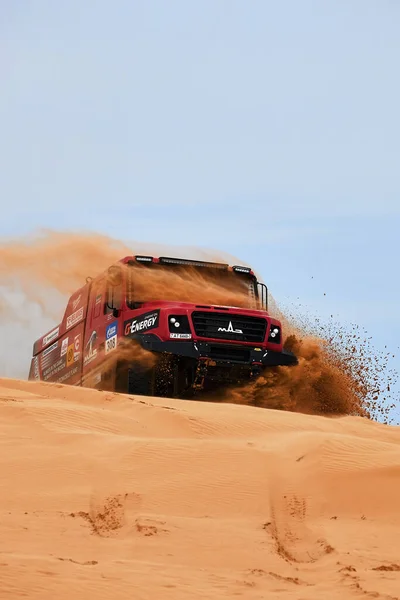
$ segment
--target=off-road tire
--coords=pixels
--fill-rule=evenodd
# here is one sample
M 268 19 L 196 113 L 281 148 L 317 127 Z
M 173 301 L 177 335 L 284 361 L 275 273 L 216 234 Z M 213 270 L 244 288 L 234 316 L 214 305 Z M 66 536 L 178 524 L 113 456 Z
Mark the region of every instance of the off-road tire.
M 128 371 L 128 394 L 132 394 L 148 396 L 154 395 L 154 369 L 150 368 L 146 368 L 141 365 L 137 364 L 135 365 L 130 365 Z

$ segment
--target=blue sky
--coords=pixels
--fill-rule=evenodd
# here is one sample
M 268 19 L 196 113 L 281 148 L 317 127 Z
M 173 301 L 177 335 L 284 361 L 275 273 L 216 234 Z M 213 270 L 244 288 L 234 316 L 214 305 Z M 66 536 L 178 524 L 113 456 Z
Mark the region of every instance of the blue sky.
M 100 231 L 120 239 L 215 248 L 238 256 L 260 272 L 278 301 L 300 303 L 323 316 L 332 314 L 367 328 L 378 348 L 398 349 L 400 339 L 398 241 L 400 226 L 400 86 L 398 74 L 400 59 L 400 4 L 391 0 L 280 0 L 145 1 L 97 0 L 60 2 L 37 0 L 33 2 L 8 2 L 0 5 L 0 63 L 2 82 L 0 101 L 0 159 L 1 237 L 22 236 L 38 227 Z

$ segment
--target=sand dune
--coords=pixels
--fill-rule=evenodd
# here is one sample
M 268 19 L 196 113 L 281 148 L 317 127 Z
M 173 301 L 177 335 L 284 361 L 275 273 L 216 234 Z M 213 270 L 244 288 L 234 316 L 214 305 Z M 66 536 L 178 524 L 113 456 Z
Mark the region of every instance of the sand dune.
M 1 438 L 0 469 L 1 546 L 0 551 L 0 597 L 5 600 L 24 597 L 34 599 L 111 599 L 262 598 L 322 599 L 373 598 L 392 599 L 400 596 L 400 428 L 381 425 L 358 417 L 328 418 L 235 405 L 132 397 L 58 385 L 0 379 Z

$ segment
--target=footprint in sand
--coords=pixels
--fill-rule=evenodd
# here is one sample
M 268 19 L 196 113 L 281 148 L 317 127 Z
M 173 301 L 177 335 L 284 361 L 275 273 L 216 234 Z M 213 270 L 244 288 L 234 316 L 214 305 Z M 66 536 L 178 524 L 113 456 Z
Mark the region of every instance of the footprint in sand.
M 82 511 L 75 513 L 71 513 L 70 517 L 79 517 L 85 520 L 90 526 L 93 534 L 103 537 L 116 537 L 124 535 L 135 527 L 135 524 L 142 501 L 141 496 L 135 493 L 128 493 L 112 495 L 107 496 L 102 494 L 93 493 L 91 498 L 89 511 Z

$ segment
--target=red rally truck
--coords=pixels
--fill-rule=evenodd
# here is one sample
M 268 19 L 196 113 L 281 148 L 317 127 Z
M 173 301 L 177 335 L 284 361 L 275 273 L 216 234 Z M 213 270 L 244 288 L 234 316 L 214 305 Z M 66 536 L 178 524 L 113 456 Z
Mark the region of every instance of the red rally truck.
M 188 398 L 199 390 L 212 390 L 227 384 L 243 383 L 260 374 L 268 367 L 297 365 L 297 356 L 283 348 L 282 324 L 268 314 L 268 290 L 249 267 L 168 257 L 156 257 L 138 255 L 124 258 L 94 279 L 87 278 L 86 283 L 70 297 L 61 323 L 34 343 L 29 379 L 55 382 L 132 394 Z M 138 273 L 137 269 L 164 269 L 167 283 L 170 270 L 178 271 L 183 282 L 196 273 L 206 281 L 243 293 L 245 288 L 249 303 L 245 306 L 230 306 L 147 298 L 142 288 L 139 297 L 135 281 Z

